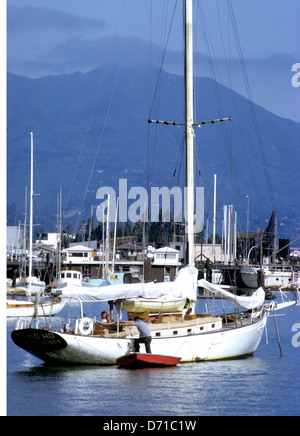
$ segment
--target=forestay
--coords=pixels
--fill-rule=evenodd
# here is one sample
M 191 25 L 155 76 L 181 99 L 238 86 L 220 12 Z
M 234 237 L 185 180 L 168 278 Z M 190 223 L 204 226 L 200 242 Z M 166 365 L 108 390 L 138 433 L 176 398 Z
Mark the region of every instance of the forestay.
M 203 279 L 198 281 L 198 286 L 203 288 L 212 293 L 218 296 L 226 299 L 245 309 L 255 309 L 263 305 L 265 301 L 265 292 L 261 287 L 250 296 L 249 297 L 243 296 L 238 296 L 224 290 L 221 286 L 212 284 Z
M 80 286 L 69 283 L 66 287 L 57 288 L 56 291 L 61 292 L 63 297 L 68 298 L 76 298 L 82 301 L 104 301 L 126 299 L 134 298 L 153 299 L 160 301 L 174 301 L 186 298 L 193 301 L 197 300 L 197 280 L 198 272 L 196 268 L 188 266 L 180 270 L 176 276 L 174 282 L 158 283 L 145 283 L 123 284 L 95 287 L 86 285 Z

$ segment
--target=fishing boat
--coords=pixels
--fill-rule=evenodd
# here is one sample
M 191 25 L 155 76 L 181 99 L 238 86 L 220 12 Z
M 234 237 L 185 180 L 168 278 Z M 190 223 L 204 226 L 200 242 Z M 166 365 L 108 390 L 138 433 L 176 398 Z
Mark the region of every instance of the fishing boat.
M 151 350 L 156 355 L 171 356 L 181 359 L 181 363 L 236 358 L 252 355 L 259 345 L 265 328 L 270 307 L 265 305 L 265 294 L 262 287 L 248 297 L 237 297 L 223 290 L 221 286 L 213 285 L 205 281 L 198 281 L 198 272 L 194 265 L 194 145 L 194 126 L 198 124 L 193 121 L 193 0 L 185 0 L 185 22 L 186 48 L 185 88 L 186 106 L 185 122 L 186 152 L 186 261 L 187 265 L 179 270 L 173 282 L 124 284 L 96 287 L 71 283 L 55 290 L 64 298 L 74 298 L 82 302 L 114 302 L 117 313 L 116 321 L 108 324 L 85 316 L 81 306 L 81 317 L 76 319 L 73 324 L 69 320 L 65 327 L 52 328 L 46 331 L 39 328 L 34 329 L 24 321 L 12 333 L 12 340 L 19 346 L 46 362 L 58 364 L 89 364 L 93 365 L 110 364 L 115 365 L 122 356 L 132 352 L 135 339 L 139 337 L 138 329 L 123 322 L 123 313 L 122 306 L 127 304 L 129 300 L 137 300 L 168 303 L 168 310 L 160 314 L 157 308 L 150 307 L 140 316 L 148 321 L 152 339 Z M 233 310 L 232 313 L 214 316 L 208 313 L 195 313 L 198 286 L 204 287 L 211 295 L 218 294 L 234 303 L 245 311 Z M 226 119 L 203 122 L 199 124 L 213 124 Z M 178 300 L 184 300 L 184 307 L 178 308 Z M 128 320 L 133 315 L 127 311 Z
M 179 363 L 181 359 L 177 357 L 171 356 L 153 354 L 145 353 L 129 353 L 117 359 L 116 363 L 121 367 L 132 368 L 145 368 L 166 367 L 175 366 Z

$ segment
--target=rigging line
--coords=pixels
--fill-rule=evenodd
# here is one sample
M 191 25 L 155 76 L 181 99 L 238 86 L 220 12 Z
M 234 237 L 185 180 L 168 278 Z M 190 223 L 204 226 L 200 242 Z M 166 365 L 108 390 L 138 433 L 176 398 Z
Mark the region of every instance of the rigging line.
M 78 214 L 77 222 L 75 228 L 75 232 L 76 232 L 79 221 L 83 208 L 85 200 L 89 187 L 94 169 L 98 156 L 99 151 L 101 146 L 104 134 L 104 133 L 110 112 L 111 107 L 118 81 L 123 61 L 124 51 L 123 54 L 119 67 L 115 81 L 113 89 L 111 96 L 103 126 L 97 148 L 92 166 L 84 195 L 80 210 Z
M 243 148 L 245 153 L 248 164 L 249 171 L 256 194 L 256 196 L 262 212 L 264 215 L 264 208 L 262 204 L 260 199 L 259 192 L 252 167 L 247 149 L 245 140 L 241 124 L 239 113 L 236 102 L 235 95 L 233 91 L 231 72 L 230 63 L 230 53 L 228 56 L 227 51 L 225 46 L 224 37 L 221 24 L 220 12 L 218 2 L 218 0 L 215 0 L 216 7 L 221 37 L 223 48 L 227 70 L 228 74 L 229 86 L 231 97 L 235 111 L 237 120 L 238 121 L 239 129 L 242 141 Z M 228 30 L 228 40 L 229 52 L 230 50 L 230 43 L 229 39 L 230 37 L 230 33 Z M 230 18 L 228 13 L 228 28 L 230 23 Z
M 214 64 L 217 65 L 215 52 L 214 51 L 212 41 L 209 33 L 208 26 L 202 3 L 198 2 L 199 7 L 198 10 L 198 14 L 200 18 L 202 24 L 203 36 L 205 44 L 208 57 L 209 65 L 211 73 L 213 80 L 213 84 L 215 92 L 217 104 L 221 113 L 224 112 L 222 103 L 217 79 L 216 70 L 217 69 L 218 74 L 219 78 L 219 81 L 222 85 L 222 80 L 219 72 L 217 67 L 215 68 Z M 232 137 L 228 138 L 228 134 L 224 125 L 223 127 L 223 131 L 229 154 L 231 166 L 232 196 L 233 197 L 233 191 L 234 186 L 238 186 L 238 184 L 234 185 L 233 180 L 233 171 L 236 175 L 234 168 L 232 150 Z M 225 89 L 223 85 L 222 91 L 225 101 L 227 100 L 225 93 Z M 232 127 L 230 127 L 230 132 L 232 131 Z M 233 199 L 232 197 L 232 203 Z M 214 63 L 213 62 L 214 58 Z
M 247 92 L 250 103 L 250 107 L 252 115 L 256 133 L 258 143 L 263 164 L 266 178 L 273 208 L 273 209 L 277 210 L 273 191 L 270 177 L 265 156 L 261 137 L 255 110 L 251 91 L 248 78 L 244 59 L 237 28 L 235 17 L 231 1 L 232 0 L 228 0 L 230 15 L 239 54 Z
M 171 190 L 174 186 L 174 181 L 176 174 L 177 176 L 177 185 L 175 186 L 179 186 L 179 180 L 180 178 L 182 165 L 184 152 L 185 139 L 184 135 L 183 135 L 177 158 L 176 164 L 173 173 L 171 185 Z M 179 168 L 178 166 L 179 164 Z
M 64 217 L 73 187 L 78 171 L 83 152 L 86 145 L 87 139 L 90 129 L 92 121 L 94 117 L 95 112 L 98 102 L 104 79 L 106 75 L 106 71 L 105 71 L 102 76 L 102 80 L 100 82 L 97 93 L 88 125 L 84 138 L 79 156 L 76 167 L 75 172 L 74 172 L 71 184 L 64 207 L 63 213 L 63 217 Z
M 105 77 L 106 77 L 112 55 L 114 51 L 113 48 L 110 53 L 110 57 L 107 61 L 97 92 L 92 111 L 86 131 L 80 152 L 76 167 L 69 190 L 65 203 L 63 212 L 62 216 L 64 217 L 66 210 L 71 194 L 73 187 L 79 168 L 80 163 L 87 140 L 90 129 L 98 102 L 104 81 Z M 118 28 L 119 28 L 124 9 L 127 0 L 124 0 L 119 17 L 116 28 L 114 33 L 114 37 L 116 37 Z M 113 45 L 115 45 L 116 43 L 115 39 Z
M 201 1 L 198 0 L 198 13 L 202 26 L 202 31 L 205 45 L 208 57 L 210 71 L 212 76 L 214 80 L 214 86 L 216 94 L 217 100 L 221 113 L 225 113 L 223 111 L 222 103 L 221 105 L 220 90 L 222 93 L 225 101 L 227 101 L 227 97 L 225 93 L 225 89 L 220 72 L 218 66 L 217 59 L 209 30 L 209 25 L 208 25 L 204 9 Z M 230 104 L 227 102 L 229 110 L 227 111 L 230 115 Z M 221 90 L 219 89 L 218 82 L 222 85 Z
M 202 23 L 203 35 L 208 57 L 211 74 L 214 80 L 214 87 L 216 96 L 216 100 L 219 107 L 220 112 L 223 113 L 224 112 L 220 94 L 219 87 L 217 83 L 220 82 L 222 86 L 221 91 L 225 101 L 229 108 L 230 113 L 230 99 L 228 99 L 225 92 L 225 88 L 222 81 L 222 77 L 217 66 L 216 56 L 214 50 L 211 36 L 209 32 L 208 26 L 204 10 L 202 4 L 198 3 L 199 5 L 198 14 L 200 14 L 200 19 Z M 234 173 L 231 177 L 232 183 L 232 198 L 234 194 L 233 188 L 237 189 L 237 197 L 239 200 L 240 206 L 242 209 L 242 201 L 239 186 L 237 174 L 233 160 L 232 145 L 232 126 L 230 126 L 230 136 L 225 126 L 223 126 L 223 132 L 228 151 L 229 157 L 231 164 L 231 174 Z M 227 69 L 229 70 L 228 62 L 225 48 L 223 43 L 224 51 L 227 64 Z M 221 36 L 223 41 L 223 34 L 221 30 Z M 219 78 L 217 81 L 217 73 Z M 220 20 L 219 22 L 220 27 L 221 29 Z M 231 92 L 232 96 L 233 94 L 232 90 Z
M 152 66 L 152 49 L 153 19 L 153 4 L 151 0 L 150 2 L 150 9 L 149 14 L 150 18 L 149 35 L 150 42 L 149 59 L 149 79 L 148 100 L 148 106 L 150 109 L 151 93 L 151 88 Z M 149 192 L 150 186 L 149 187 L 150 181 L 150 169 L 149 165 L 150 161 L 150 130 L 148 125 L 147 136 L 148 136 L 147 145 L 147 192 Z M 148 203 L 147 205 L 147 209 L 149 207 Z M 146 231 L 148 227 L 149 226 L 146 226 Z
M 163 53 L 159 71 L 156 83 L 156 85 L 152 102 L 149 113 L 149 118 L 151 118 L 151 115 L 154 104 L 156 98 L 158 87 L 163 69 L 163 65 L 165 60 L 168 44 L 170 38 L 171 30 L 172 29 L 175 16 L 175 13 L 177 8 L 178 0 L 176 0 L 175 6 L 174 7 L 170 25 L 164 50 Z
M 155 90 L 151 106 L 150 103 L 150 98 L 149 101 L 149 105 L 150 109 L 148 119 L 153 111 L 155 101 L 157 106 L 156 111 L 158 112 L 159 103 L 160 99 L 155 97 L 160 94 L 161 88 L 161 80 L 160 80 L 163 69 L 163 65 L 166 54 L 168 44 L 174 19 L 177 6 L 178 0 L 177 0 L 174 8 L 171 22 L 168 33 L 166 38 L 163 35 L 163 33 L 166 33 L 166 28 L 162 29 L 161 36 L 161 45 L 163 45 L 162 40 L 166 39 L 165 46 L 162 52 L 162 58 L 156 83 Z M 154 165 L 154 159 L 156 147 L 156 141 L 157 131 L 155 128 L 152 137 L 151 141 L 149 129 L 148 127 L 148 147 L 149 151 L 148 153 L 147 186 L 149 190 L 150 181 L 153 177 Z M 165 12 L 167 16 L 167 9 Z

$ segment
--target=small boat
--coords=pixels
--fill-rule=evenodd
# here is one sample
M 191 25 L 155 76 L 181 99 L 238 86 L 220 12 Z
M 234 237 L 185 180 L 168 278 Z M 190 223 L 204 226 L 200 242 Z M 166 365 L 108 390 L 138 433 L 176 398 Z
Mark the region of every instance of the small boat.
M 28 299 L 24 300 L 16 299 L 11 299 L 7 298 L 6 303 L 6 316 L 15 318 L 20 317 L 33 317 L 36 312 L 35 303 Z M 41 317 L 46 316 L 54 316 L 61 312 L 65 305 L 65 301 L 61 299 L 57 298 L 58 299 L 50 299 L 42 300 L 37 306 L 37 316 Z
M 138 353 L 131 353 L 122 356 L 116 360 L 118 365 L 122 367 L 133 368 L 138 368 L 159 367 L 176 366 L 181 360 L 181 358 L 170 356 L 156 354 Z
M 141 313 L 145 311 L 160 312 L 182 311 L 186 303 L 186 299 L 179 299 L 176 301 L 161 301 L 148 299 L 150 300 L 144 299 L 125 299 L 122 308 L 129 312 L 139 312 Z

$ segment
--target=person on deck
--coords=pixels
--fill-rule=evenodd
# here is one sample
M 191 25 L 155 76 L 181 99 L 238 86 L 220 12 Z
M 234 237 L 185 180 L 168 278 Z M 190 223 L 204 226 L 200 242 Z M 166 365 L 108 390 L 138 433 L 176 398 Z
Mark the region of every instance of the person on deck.
M 137 316 L 134 319 L 134 321 L 130 321 L 126 322 L 126 325 L 136 326 L 139 331 L 140 335 L 140 337 L 139 338 L 134 340 L 134 352 L 139 352 L 140 347 L 140 343 L 144 343 L 145 344 L 146 352 L 147 353 L 151 354 L 151 349 L 150 345 L 152 340 L 150 331 L 148 326 L 144 320 Z
M 110 323 L 111 321 L 111 315 L 106 312 L 107 311 L 103 311 L 101 314 L 101 322 L 104 323 Z

